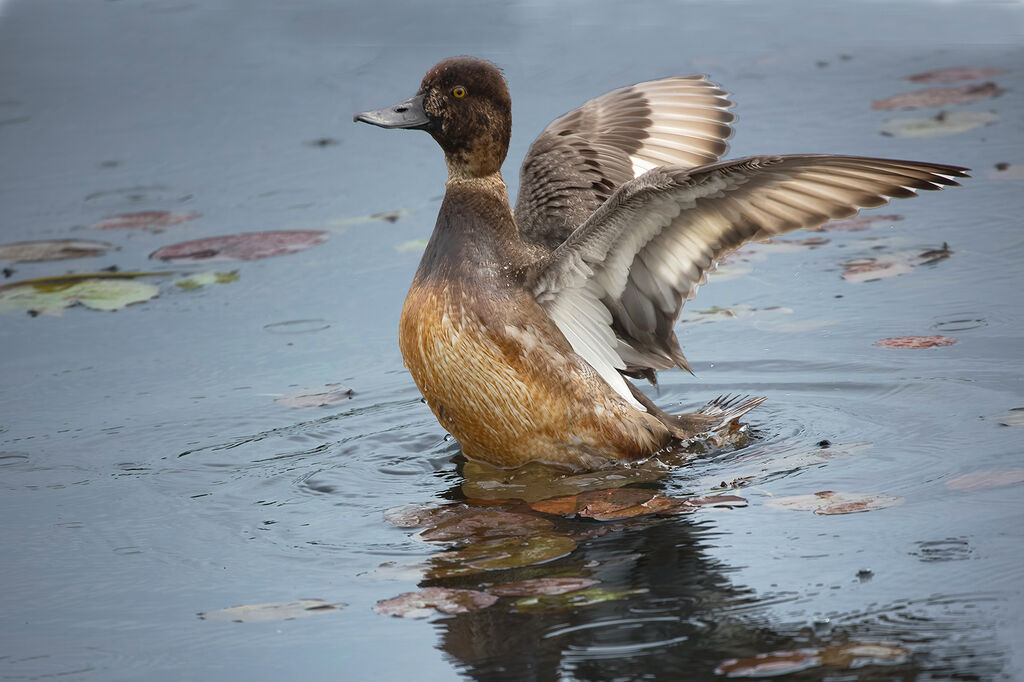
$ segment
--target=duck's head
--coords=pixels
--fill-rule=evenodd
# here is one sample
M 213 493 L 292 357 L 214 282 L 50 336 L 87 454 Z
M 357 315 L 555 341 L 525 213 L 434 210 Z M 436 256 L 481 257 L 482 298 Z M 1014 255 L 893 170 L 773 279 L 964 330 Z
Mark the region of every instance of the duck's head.
M 361 121 L 382 127 L 427 130 L 444 150 L 451 176 L 481 177 L 498 171 L 506 155 L 511 133 L 511 102 L 508 89 L 500 70 L 489 62 L 469 57 L 457 57 L 442 60 L 426 74 L 417 93 L 408 100 L 384 109 L 359 113 L 354 116 L 354 121 Z

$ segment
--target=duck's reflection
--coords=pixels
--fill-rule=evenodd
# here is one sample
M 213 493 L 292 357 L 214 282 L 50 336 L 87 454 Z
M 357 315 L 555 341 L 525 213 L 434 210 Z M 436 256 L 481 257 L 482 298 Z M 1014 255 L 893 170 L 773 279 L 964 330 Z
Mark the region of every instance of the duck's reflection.
M 545 680 L 562 679 L 599 680 L 698 680 L 783 674 L 788 679 L 816 680 L 829 673 L 845 680 L 918 679 L 926 672 L 980 679 L 999 674 L 1001 656 L 980 657 L 942 654 L 950 631 L 925 618 L 926 628 L 909 621 L 894 629 L 891 622 L 875 628 L 869 622 L 851 623 L 849 627 L 817 630 L 773 623 L 772 605 L 779 602 L 732 583 L 728 575 L 734 570 L 709 553 L 722 533 L 707 514 L 665 516 L 642 515 L 609 522 L 537 514 L 521 498 L 542 498 L 555 490 L 564 495 L 572 487 L 592 488 L 609 482 L 603 474 L 592 475 L 589 483 L 560 472 L 497 472 L 471 465 L 459 467 L 466 480 L 446 492 L 453 508 L 477 507 L 525 517 L 532 513 L 554 522 L 539 535 L 524 527 L 519 539 L 527 542 L 546 535 L 572 541 L 574 548 L 546 561 L 542 553 L 519 557 L 500 541 L 490 540 L 494 552 L 479 551 L 480 542 L 453 543 L 446 548 L 467 548 L 499 568 L 487 570 L 463 561 L 468 570 L 448 570 L 460 561 L 443 552 L 432 564 L 421 587 L 443 587 L 502 592 L 502 584 L 555 577 L 579 580 L 581 590 L 558 595 L 503 596 L 491 607 L 438 619 L 440 647 L 460 670 L 473 679 Z M 467 499 L 466 492 L 493 492 L 489 500 Z M 640 477 L 647 487 L 657 486 L 653 469 Z M 518 499 L 508 499 L 517 485 L 527 492 Z M 786 652 L 782 657 L 754 659 L 768 652 Z M 728 668 L 721 665 L 731 659 L 751 659 Z

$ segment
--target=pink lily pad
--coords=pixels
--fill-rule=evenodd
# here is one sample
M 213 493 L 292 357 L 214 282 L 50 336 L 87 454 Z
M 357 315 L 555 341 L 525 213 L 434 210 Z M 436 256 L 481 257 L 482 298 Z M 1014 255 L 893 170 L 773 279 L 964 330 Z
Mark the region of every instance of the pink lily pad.
M 911 109 L 925 107 L 941 107 L 951 105 L 966 104 L 985 99 L 997 97 L 1006 92 L 992 81 L 979 84 L 936 88 L 932 88 L 896 95 L 873 102 L 872 108 L 878 110 L 903 109 Z
M 252 260 L 288 254 L 301 251 L 324 242 L 327 238 L 327 232 L 311 230 L 299 230 L 295 231 L 272 231 L 236 234 L 189 241 L 164 247 L 150 254 L 149 258 L 159 260 L 181 262 L 198 262 L 216 260 Z
M 141 212 L 121 214 L 109 217 L 91 226 L 94 229 L 103 230 L 126 229 L 143 229 L 152 230 L 175 225 L 200 217 L 200 213 L 177 214 L 167 211 L 146 211 Z
M 986 78 L 1007 73 L 1005 69 L 990 67 L 950 67 L 907 76 L 906 80 L 914 82 L 925 83 L 945 83 Z
M 417 591 L 404 593 L 393 598 L 378 601 L 374 608 L 378 614 L 408 618 L 421 618 L 429 616 L 436 611 L 445 614 L 457 614 L 466 613 L 488 607 L 497 601 L 499 597 L 482 591 L 437 587 L 429 587 Z
M 823 515 L 835 515 L 864 512 L 899 505 L 905 501 L 901 498 L 879 494 L 853 493 L 842 493 L 826 490 L 807 495 L 800 495 L 776 498 L 769 500 L 766 504 L 772 507 L 782 508 L 800 511 L 812 511 L 816 514 Z
M 883 339 L 876 341 L 874 345 L 885 348 L 916 349 L 949 346 L 957 343 L 955 338 L 938 335 L 931 336 L 918 336 L 894 337 Z

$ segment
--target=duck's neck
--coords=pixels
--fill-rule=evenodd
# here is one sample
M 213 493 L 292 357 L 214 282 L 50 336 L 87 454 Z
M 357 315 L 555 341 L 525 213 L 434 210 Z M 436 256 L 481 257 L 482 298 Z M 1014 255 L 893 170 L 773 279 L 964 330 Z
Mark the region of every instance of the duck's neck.
M 506 280 L 520 276 L 524 260 L 521 242 L 508 199 L 507 189 L 500 173 L 496 172 L 482 176 L 450 172 L 445 194 L 435 228 L 427 245 L 417 277 L 430 277 L 455 278 L 480 282 Z

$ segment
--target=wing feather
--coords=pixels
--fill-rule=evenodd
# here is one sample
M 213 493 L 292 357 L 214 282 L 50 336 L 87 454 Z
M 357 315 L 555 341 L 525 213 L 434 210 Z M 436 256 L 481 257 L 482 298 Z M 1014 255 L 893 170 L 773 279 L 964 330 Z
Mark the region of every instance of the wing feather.
M 854 215 L 862 208 L 881 206 L 893 198 L 917 196 L 915 190 L 935 190 L 958 183 L 968 169 L 947 165 L 880 159 L 818 155 L 754 157 L 693 168 L 678 166 L 659 167 L 625 183 L 537 267 L 531 286 L 535 296 L 574 348 L 624 399 L 638 406 L 620 371 L 662 369 L 675 364 L 688 369 L 672 329 L 684 302 L 691 298 L 717 260 L 744 243 Z

